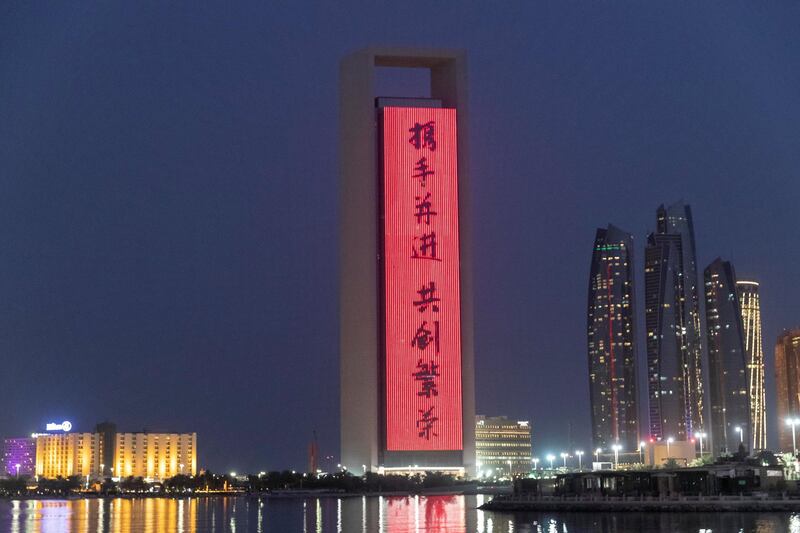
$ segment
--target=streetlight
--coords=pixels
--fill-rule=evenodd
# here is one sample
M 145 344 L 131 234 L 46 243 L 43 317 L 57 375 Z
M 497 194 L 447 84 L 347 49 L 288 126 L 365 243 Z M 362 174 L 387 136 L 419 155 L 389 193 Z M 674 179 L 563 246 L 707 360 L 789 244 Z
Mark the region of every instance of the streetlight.
M 551 454 L 548 454 L 546 458 L 549 462 L 550 466 L 550 470 L 554 469 L 553 468 L 553 461 L 555 460 L 555 456 Z
M 508 460 L 509 472 L 509 477 L 513 477 L 512 465 L 512 461 L 510 460 Z
M 797 452 L 795 430 L 796 426 L 800 424 L 800 419 L 796 418 L 790 418 L 786 420 L 786 424 L 791 426 L 792 430 L 793 452 L 796 456 Z
M 577 455 L 579 462 L 579 471 L 583 470 L 582 469 L 582 455 L 585 453 L 581 450 L 576 450 L 575 453 Z
M 639 446 L 640 459 L 640 463 L 644 464 L 643 453 L 646 444 L 644 441 L 640 441 Z
M 741 426 L 737 426 L 735 429 L 739 434 L 740 440 L 740 444 L 743 444 L 743 429 Z
M 599 448 L 599 447 L 595 450 L 594 455 L 595 453 L 596 462 L 599 462 L 599 455 L 602 451 L 602 448 Z
M 675 441 L 673 437 L 669 437 L 667 440 L 667 459 L 669 459 L 670 451 L 670 444 Z
M 15 465 L 16 473 L 16 477 L 19 477 L 19 473 L 21 466 L 22 465 L 18 463 L 16 464 Z
M 707 434 L 704 432 L 699 432 L 694 435 L 698 437 L 700 445 L 700 456 L 702 460 L 703 454 L 703 439 L 707 437 Z
M 617 444 L 613 444 L 615 445 L 612 445 L 612 449 L 614 452 L 614 468 L 617 469 L 618 465 L 618 455 L 621 448 L 621 445 Z
M 105 465 L 101 463 L 100 466 L 100 473 L 101 477 L 104 477 L 104 467 Z
M 560 455 L 563 460 L 565 469 L 567 468 L 567 464 L 566 461 L 569 456 L 567 453 L 563 452 Z
M 184 465 L 182 462 L 180 465 L 179 463 L 180 474 L 183 475 L 183 471 Z
M 534 469 L 536 470 L 538 469 L 538 465 L 539 461 L 540 461 L 538 457 L 534 457 L 532 460 L 532 461 L 534 465 Z

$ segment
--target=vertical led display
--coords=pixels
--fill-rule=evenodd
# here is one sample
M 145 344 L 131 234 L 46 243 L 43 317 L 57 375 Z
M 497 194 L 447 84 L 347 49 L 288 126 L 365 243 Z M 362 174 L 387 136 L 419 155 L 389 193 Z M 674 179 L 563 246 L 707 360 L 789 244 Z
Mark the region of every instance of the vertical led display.
M 386 449 L 392 451 L 462 450 L 461 325 L 456 109 L 387 107 L 382 110 L 382 192 L 383 286 Z

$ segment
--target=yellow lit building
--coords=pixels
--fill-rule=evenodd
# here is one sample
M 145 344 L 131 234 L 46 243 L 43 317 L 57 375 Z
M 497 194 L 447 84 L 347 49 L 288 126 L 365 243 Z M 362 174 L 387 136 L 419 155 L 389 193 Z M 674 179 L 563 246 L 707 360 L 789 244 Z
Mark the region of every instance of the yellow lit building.
M 102 435 L 95 433 L 64 433 L 60 434 L 40 434 L 36 436 L 36 475 L 45 478 L 69 477 L 75 475 L 83 477 L 88 476 L 96 477 L 100 475 L 102 459 Z
M 117 477 L 138 477 L 163 480 L 179 474 L 196 475 L 197 469 L 196 433 L 116 433 L 115 455 L 113 475 Z

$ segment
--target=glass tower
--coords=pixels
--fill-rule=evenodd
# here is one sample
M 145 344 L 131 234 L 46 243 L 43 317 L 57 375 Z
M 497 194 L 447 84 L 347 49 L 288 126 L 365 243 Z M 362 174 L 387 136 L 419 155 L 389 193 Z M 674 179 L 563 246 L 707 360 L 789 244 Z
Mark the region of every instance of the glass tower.
M 649 415 L 651 437 L 657 439 L 673 438 L 680 441 L 689 439 L 695 433 L 703 429 L 702 335 L 693 221 L 690 206 L 678 203 L 668 207 L 660 206 L 657 210 L 657 231 L 648 236 L 645 254 L 645 312 L 647 336 Z
M 718 258 L 705 269 L 706 320 L 709 369 L 709 394 L 711 414 L 711 441 L 713 453 L 737 451 L 741 442 L 747 449 L 752 439 L 747 368 L 747 355 L 745 351 L 742 317 L 737 290 L 735 273 L 731 263 Z
M 637 383 L 635 338 L 633 236 L 610 224 L 606 229 L 597 229 L 592 256 L 588 295 L 588 360 L 593 442 L 595 448 L 607 448 L 618 443 L 626 450 L 631 451 L 637 449 L 639 437 L 636 383 Z
M 759 285 L 756 281 L 749 280 L 737 280 L 736 285 L 741 312 L 747 367 L 747 372 L 752 432 L 752 450 L 766 450 L 766 421 L 764 360 L 761 323 Z

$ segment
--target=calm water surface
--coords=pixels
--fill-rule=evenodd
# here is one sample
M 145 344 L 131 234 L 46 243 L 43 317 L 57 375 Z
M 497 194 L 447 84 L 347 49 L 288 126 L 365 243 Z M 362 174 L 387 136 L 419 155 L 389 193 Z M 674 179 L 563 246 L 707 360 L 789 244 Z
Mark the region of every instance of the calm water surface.
M 195 533 L 218 532 L 313 533 L 404 533 L 408 532 L 491 533 L 540 532 L 546 533 L 589 532 L 625 533 L 654 532 L 664 533 L 681 532 L 712 533 L 725 532 L 759 533 L 776 532 L 800 533 L 800 515 L 785 513 L 595 513 L 555 513 L 511 514 L 483 512 L 475 509 L 489 497 L 481 496 L 410 496 L 406 497 L 369 497 L 263 500 L 244 498 L 63 500 L 33 501 L 0 501 L 0 532 L 159 532 L 186 532 Z

